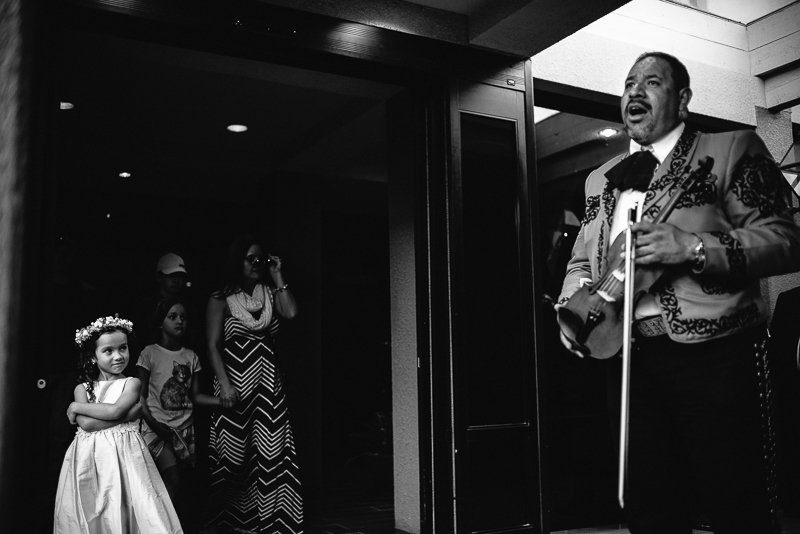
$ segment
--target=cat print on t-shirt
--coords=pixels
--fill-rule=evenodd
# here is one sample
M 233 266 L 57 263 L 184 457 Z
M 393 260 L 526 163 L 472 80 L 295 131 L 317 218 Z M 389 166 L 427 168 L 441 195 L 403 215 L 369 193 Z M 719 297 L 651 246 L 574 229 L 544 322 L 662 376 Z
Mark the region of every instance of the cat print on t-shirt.
M 161 390 L 160 399 L 162 407 L 166 410 L 177 410 L 190 409 L 191 405 L 188 401 L 188 393 L 191 382 L 191 372 L 189 366 L 173 360 L 173 368 L 172 375 L 164 384 Z

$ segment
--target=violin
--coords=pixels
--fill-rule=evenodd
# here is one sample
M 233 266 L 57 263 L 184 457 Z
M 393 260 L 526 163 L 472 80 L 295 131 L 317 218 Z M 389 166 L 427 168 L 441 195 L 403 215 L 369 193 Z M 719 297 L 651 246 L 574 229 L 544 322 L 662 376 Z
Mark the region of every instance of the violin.
M 607 359 L 619 352 L 623 341 L 623 324 L 622 309 L 624 301 L 624 260 L 621 256 L 625 243 L 625 232 L 621 232 L 613 242 L 607 254 L 608 263 L 604 273 L 597 280 L 583 286 L 557 311 L 557 319 L 562 332 L 574 349 L 584 355 L 600 359 Z M 714 158 L 707 156 L 698 161 L 698 167 L 680 182 L 676 192 L 652 222 L 656 224 L 664 222 L 675 208 L 681 196 L 702 179 L 707 178 L 714 164 Z M 633 288 L 635 293 L 633 302 L 636 303 L 663 274 L 664 269 L 659 267 L 650 267 L 635 269 Z

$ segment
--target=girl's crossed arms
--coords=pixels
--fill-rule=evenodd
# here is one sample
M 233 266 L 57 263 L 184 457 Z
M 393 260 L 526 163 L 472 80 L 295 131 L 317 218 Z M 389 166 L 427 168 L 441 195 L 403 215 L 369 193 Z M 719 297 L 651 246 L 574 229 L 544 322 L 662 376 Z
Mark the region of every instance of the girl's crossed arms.
M 139 401 L 141 382 L 136 378 L 130 378 L 125 385 L 123 392 L 119 399 L 113 404 L 99 402 L 90 404 L 86 388 L 83 384 L 78 384 L 74 391 L 74 401 L 70 405 L 67 411 L 67 416 L 72 424 L 76 424 L 85 431 L 90 432 L 108 429 L 121 423 L 141 418 L 142 412 L 142 406 Z

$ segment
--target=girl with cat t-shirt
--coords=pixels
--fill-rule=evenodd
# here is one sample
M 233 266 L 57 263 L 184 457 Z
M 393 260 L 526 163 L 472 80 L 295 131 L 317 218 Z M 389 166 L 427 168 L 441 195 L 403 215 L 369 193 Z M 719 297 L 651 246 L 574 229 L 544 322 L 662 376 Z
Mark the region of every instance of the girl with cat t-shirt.
M 218 406 L 219 398 L 199 392 L 200 382 L 198 374 L 201 370 L 199 359 L 195 352 L 182 346 L 181 340 L 186 330 L 187 323 L 185 306 L 178 298 L 169 298 L 159 302 L 155 311 L 153 324 L 159 328 L 158 343 L 149 345 L 141 352 L 137 364 L 138 377 L 143 385 L 141 392 L 142 415 L 145 421 L 142 430 L 142 434 L 153 456 L 171 499 L 175 502 L 180 482 L 179 461 L 194 466 L 194 449 L 195 445 L 192 410 L 194 405 Z

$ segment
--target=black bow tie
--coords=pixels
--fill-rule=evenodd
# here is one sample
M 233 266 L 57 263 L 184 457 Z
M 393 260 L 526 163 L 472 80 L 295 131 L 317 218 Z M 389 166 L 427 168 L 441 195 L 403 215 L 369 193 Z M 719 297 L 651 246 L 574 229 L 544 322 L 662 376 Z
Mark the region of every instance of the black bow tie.
M 642 150 L 632 154 L 607 171 L 605 175 L 613 187 L 621 191 L 629 189 L 634 189 L 638 191 L 646 191 L 657 167 L 659 163 L 657 159 L 650 151 Z

